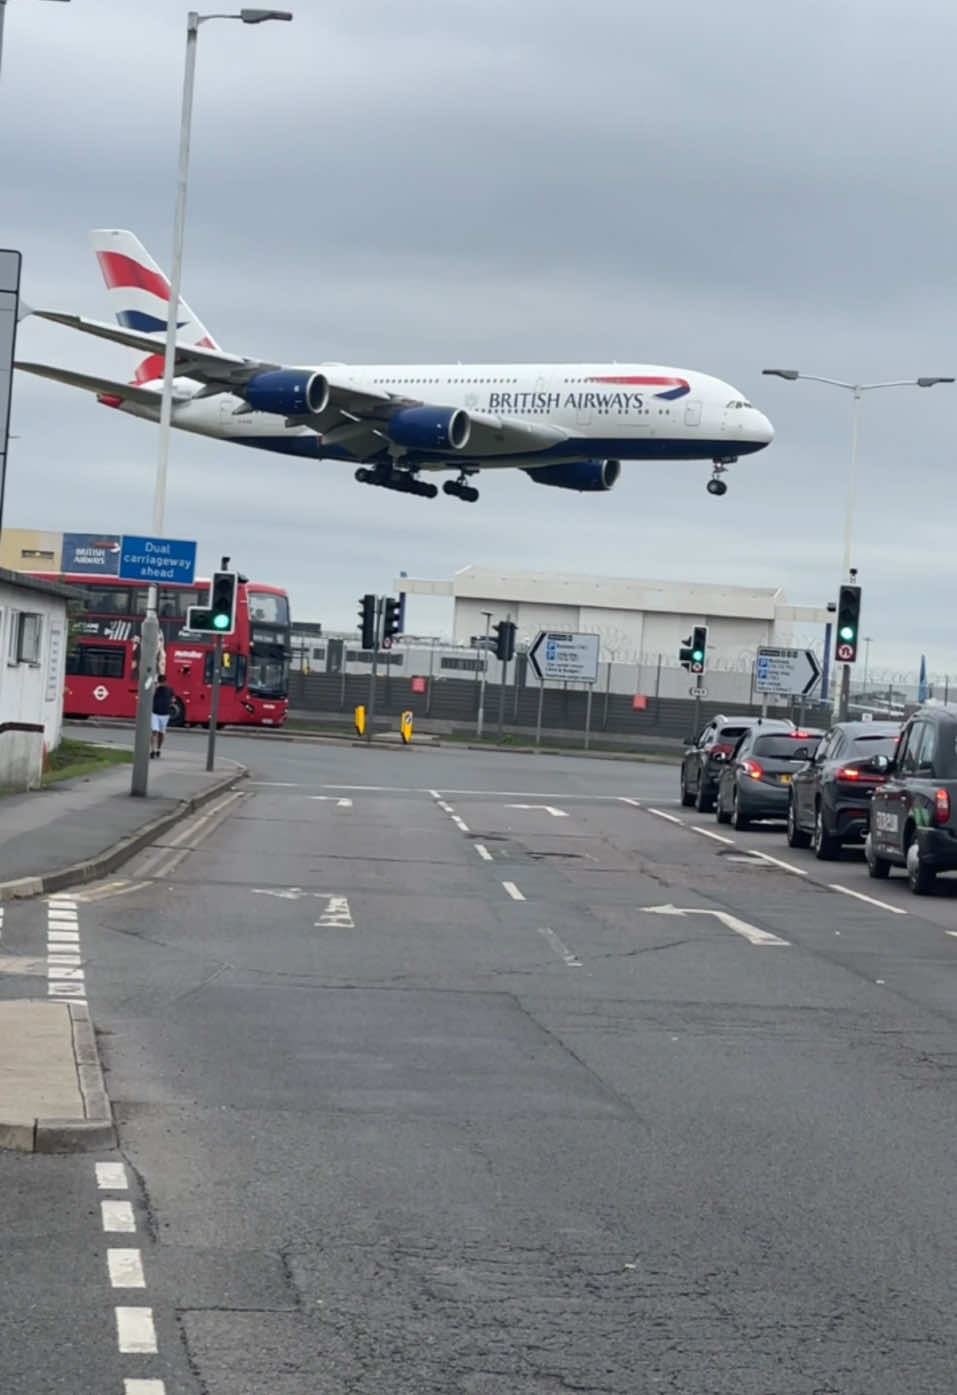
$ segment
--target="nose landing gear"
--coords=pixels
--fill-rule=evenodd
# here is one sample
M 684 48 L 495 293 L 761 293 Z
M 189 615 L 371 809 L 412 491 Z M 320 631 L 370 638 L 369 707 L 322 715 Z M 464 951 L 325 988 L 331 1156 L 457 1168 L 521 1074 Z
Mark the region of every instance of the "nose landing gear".
M 734 462 L 738 457 L 719 457 L 713 460 L 713 474 L 706 486 L 708 492 L 715 496 L 723 496 L 728 491 L 728 485 L 721 477 L 727 470 L 728 465 Z

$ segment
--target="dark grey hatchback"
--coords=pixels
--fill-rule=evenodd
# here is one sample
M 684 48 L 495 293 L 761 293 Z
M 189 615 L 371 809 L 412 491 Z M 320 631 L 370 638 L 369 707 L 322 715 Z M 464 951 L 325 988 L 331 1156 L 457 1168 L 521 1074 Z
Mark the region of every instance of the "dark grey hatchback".
M 787 817 L 790 787 L 794 772 L 812 758 L 823 733 L 819 730 L 795 729 L 790 722 L 760 718 L 739 740 L 720 777 L 717 794 L 716 817 L 719 823 L 731 823 L 738 829 L 745 828 L 752 820 L 783 819 Z
M 939 872 L 957 870 L 957 706 L 936 704 L 920 708 L 904 725 L 895 759 L 876 758 L 887 778 L 874 792 L 870 807 L 870 825 L 864 848 L 871 877 L 887 878 L 892 865 L 905 866 L 911 890 L 922 896 L 929 893 Z

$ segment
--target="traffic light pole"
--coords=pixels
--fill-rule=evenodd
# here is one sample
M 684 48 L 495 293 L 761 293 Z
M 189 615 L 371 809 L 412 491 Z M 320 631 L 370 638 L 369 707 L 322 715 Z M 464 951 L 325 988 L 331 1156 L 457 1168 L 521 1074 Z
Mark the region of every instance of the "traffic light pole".
M 378 652 L 379 648 L 383 607 L 383 598 L 377 596 L 375 614 L 375 627 L 372 664 L 370 674 L 368 709 L 365 734 L 366 743 L 371 743 L 375 713 L 375 708 Z
M 134 740 L 134 754 L 130 792 L 132 796 L 145 797 L 148 792 L 148 778 L 151 738 L 152 696 L 156 680 L 156 664 L 158 653 L 160 628 L 156 611 L 157 603 L 157 588 L 153 585 L 149 589 L 147 613 L 142 622 L 140 636 L 138 670 L 138 685 Z
M 213 654 L 213 668 L 209 728 L 207 748 L 206 770 L 211 772 L 214 768 L 215 748 L 220 696 L 223 647 L 223 639 L 222 635 L 217 634 Z

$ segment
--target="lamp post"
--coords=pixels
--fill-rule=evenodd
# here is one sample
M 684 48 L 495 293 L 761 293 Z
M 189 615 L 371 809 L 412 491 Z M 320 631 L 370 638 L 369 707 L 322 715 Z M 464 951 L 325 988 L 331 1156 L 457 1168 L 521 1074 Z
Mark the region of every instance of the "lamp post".
M 885 388 L 902 387 L 930 388 L 939 384 L 954 383 L 955 377 L 926 376 L 913 379 L 868 383 L 852 383 L 790 369 L 767 368 L 761 371 L 766 375 L 779 377 L 787 381 L 807 380 L 843 389 L 853 394 L 852 434 L 844 533 L 844 546 L 841 584 L 852 581 L 851 564 L 853 516 L 855 496 L 861 406 L 864 393 Z M 839 720 L 847 720 L 850 678 L 850 665 L 845 663 L 842 667 L 841 684 L 835 684 L 835 709 Z
M 872 637 L 865 636 L 864 639 L 865 650 L 863 686 L 866 694 L 868 686 L 869 660 Z
M 476 739 L 481 741 L 483 735 L 484 715 L 484 704 L 488 664 L 488 647 L 490 635 L 490 624 L 493 612 L 489 611 L 482 612 L 486 619 L 485 640 L 483 655 L 483 665 L 480 683 L 479 705 L 478 709 Z
M 187 37 L 181 118 L 177 191 L 160 414 L 157 461 L 153 497 L 152 529 L 154 536 L 162 536 L 165 522 L 166 490 L 176 349 L 177 314 L 180 296 L 193 97 L 197 43 L 200 24 L 216 19 L 234 19 L 246 24 L 257 24 L 273 20 L 291 21 L 293 17 L 290 11 L 245 8 L 236 13 L 219 13 L 203 15 L 190 11 L 187 18 Z M 151 705 L 149 698 L 154 683 L 160 624 L 157 617 L 158 587 L 152 583 L 148 589 L 147 608 L 141 630 L 137 712 L 131 790 L 131 795 L 146 796 L 148 782 Z
M 6 7 L 7 0 L 0 0 L 0 68 L 2 68 L 3 36 Z M 70 0 L 60 0 L 60 2 L 68 3 Z

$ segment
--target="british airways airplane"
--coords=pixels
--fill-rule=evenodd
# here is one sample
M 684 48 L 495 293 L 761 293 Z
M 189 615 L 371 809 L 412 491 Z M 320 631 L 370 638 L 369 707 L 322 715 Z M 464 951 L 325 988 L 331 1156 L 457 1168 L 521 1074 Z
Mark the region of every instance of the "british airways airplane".
M 608 491 L 618 481 L 623 461 L 711 460 L 710 494 L 723 495 L 728 488 L 722 476 L 730 462 L 768 446 L 774 434 L 770 421 L 730 385 L 706 374 L 646 364 L 480 364 L 291 366 L 224 352 L 182 299 L 179 303 L 172 422 L 176 428 L 244 445 L 306 457 L 353 462 L 357 481 L 433 499 L 439 488 L 424 476 L 436 471 L 456 471 L 441 487 L 446 494 L 473 503 L 480 497 L 470 481 L 481 469 L 519 468 L 538 484 L 580 491 Z M 170 286 L 166 277 L 133 233 L 103 228 L 92 233 L 93 246 L 116 312 L 117 326 L 55 311 L 26 312 L 145 353 L 130 384 L 37 363 L 17 362 L 20 369 L 95 393 L 101 404 L 153 421 L 158 421 Z

